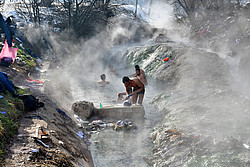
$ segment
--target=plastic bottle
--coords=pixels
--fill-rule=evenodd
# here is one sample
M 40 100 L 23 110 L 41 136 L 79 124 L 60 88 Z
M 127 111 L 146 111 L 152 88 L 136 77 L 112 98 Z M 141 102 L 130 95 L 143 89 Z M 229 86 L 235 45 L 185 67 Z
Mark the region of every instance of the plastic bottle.
M 102 103 L 100 101 L 100 108 L 102 108 Z

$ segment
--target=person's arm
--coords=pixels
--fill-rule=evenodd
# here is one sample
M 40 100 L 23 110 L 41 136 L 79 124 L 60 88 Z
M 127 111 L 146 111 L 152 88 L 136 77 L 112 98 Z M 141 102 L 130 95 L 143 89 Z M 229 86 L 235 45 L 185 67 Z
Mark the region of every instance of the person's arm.
M 122 93 L 118 93 L 118 96 L 126 95 L 128 93 L 124 92 L 120 92 Z
M 146 85 L 148 84 L 147 81 L 145 74 L 145 73 L 142 69 L 141 72 L 141 78 L 142 82 Z
M 131 76 L 136 77 L 138 75 L 135 73 L 127 76 Z
M 123 94 L 124 95 L 128 94 L 125 92 L 120 92 L 122 93 L 118 93 L 117 97 L 119 98 L 123 98 Z
M 147 81 L 147 80 L 145 76 L 146 75 L 141 75 L 141 80 L 145 86 L 146 85 L 148 84 Z
M 131 96 L 133 94 L 130 94 L 130 90 L 129 87 L 126 87 L 126 92 L 124 92 L 126 96 L 123 100 L 128 100 Z
M 126 95 L 126 92 L 120 92 L 122 93 L 118 93 L 117 96 L 117 101 L 121 100 L 125 100 L 123 98 L 123 95 Z
M 129 87 L 127 85 L 126 90 L 126 95 L 129 95 L 130 91 L 129 92 Z
M 145 76 L 145 74 L 144 70 L 141 69 L 140 72 L 142 74 Z

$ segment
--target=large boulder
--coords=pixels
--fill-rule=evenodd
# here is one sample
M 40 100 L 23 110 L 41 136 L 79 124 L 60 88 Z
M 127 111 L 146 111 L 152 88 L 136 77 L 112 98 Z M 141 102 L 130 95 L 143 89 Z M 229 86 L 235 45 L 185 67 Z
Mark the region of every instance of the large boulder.
M 92 102 L 84 101 L 79 101 L 72 104 L 72 111 L 81 118 L 84 119 L 88 118 L 92 116 L 94 110 L 94 106 Z

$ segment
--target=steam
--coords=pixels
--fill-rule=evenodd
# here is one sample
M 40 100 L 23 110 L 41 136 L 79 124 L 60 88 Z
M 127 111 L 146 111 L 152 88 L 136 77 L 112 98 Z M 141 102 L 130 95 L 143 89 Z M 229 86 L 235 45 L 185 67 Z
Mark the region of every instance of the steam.
M 210 48 L 226 61 L 230 65 L 232 77 L 230 79 L 232 87 L 235 91 L 239 91 L 246 96 L 249 96 L 249 85 L 250 81 L 248 75 L 250 71 L 249 66 L 249 62 L 250 60 L 248 54 L 249 50 L 248 37 L 248 33 L 247 28 L 249 23 L 248 18 L 243 15 L 241 15 L 237 18 L 232 16 L 228 16 L 225 20 L 225 22 L 221 25 L 221 29 L 216 29 L 212 26 L 209 30 L 213 33 L 217 33 L 217 34 L 210 43 Z M 239 29 L 238 25 L 240 25 L 244 28 Z M 220 42 L 224 40 L 226 42 Z
M 119 18 L 115 18 L 112 20 L 118 24 L 89 39 L 83 39 L 77 38 L 72 41 L 66 40 L 69 38 L 73 38 L 66 32 L 62 32 L 60 36 L 54 34 L 49 30 L 42 26 L 36 29 L 31 27 L 27 28 L 26 36 L 34 48 L 37 48 L 38 54 L 41 53 L 44 61 L 49 61 L 51 69 L 47 72 L 50 73 L 49 80 L 50 80 L 47 85 L 46 90 L 55 100 L 59 99 L 59 103 L 69 110 L 72 103 L 79 100 L 84 100 L 91 101 L 95 103 L 104 102 L 109 103 L 117 98 L 115 94 L 126 91 L 121 81 L 122 75 L 129 75 L 134 73 L 134 68 L 132 65 L 128 70 L 126 59 L 123 58 L 123 52 L 129 48 L 125 46 L 120 47 L 119 43 L 125 43 L 129 41 L 135 42 L 135 39 L 143 40 L 144 38 L 149 38 L 150 34 L 150 28 L 147 28 L 146 25 L 140 25 L 136 20 L 132 21 L 128 18 L 122 18 L 119 22 Z M 105 86 L 105 88 L 95 83 L 100 80 L 100 74 L 106 74 L 106 80 L 111 82 L 110 84 Z M 110 74 L 109 67 L 111 63 L 119 75 Z M 123 27 L 127 24 L 130 28 L 128 31 L 128 27 Z M 144 30 L 140 30 L 144 27 Z M 67 97 L 71 97 L 68 100 Z
M 173 8 L 170 4 L 162 2 L 158 2 L 154 3 L 153 1 L 151 8 L 149 17 L 150 21 L 150 24 L 158 28 L 160 28 L 169 29 L 174 28 L 173 21 L 174 12 L 173 14 Z
M 81 39 L 77 38 L 72 41 L 66 40 L 72 37 L 66 32 L 62 32 L 59 36 L 54 34 L 43 27 L 38 28 L 34 32 L 33 28 L 27 29 L 27 32 L 32 31 L 35 33 L 28 33 L 30 42 L 34 45 L 38 43 L 37 39 L 44 38 L 49 45 L 48 49 L 45 44 L 40 43 L 40 46 L 44 46 L 44 50 L 41 50 L 44 66 L 48 63 L 50 68 L 44 74 L 41 74 L 41 79 L 48 79 L 49 81 L 45 83 L 45 88 L 44 92 L 57 102 L 58 106 L 69 111 L 73 102 L 83 100 L 90 101 L 97 105 L 101 102 L 103 105 L 110 104 L 116 99 L 116 94 L 125 91 L 124 85 L 122 84 L 121 80 L 124 75 L 129 75 L 135 73 L 134 66 L 128 64 L 123 54 L 135 43 L 150 39 L 152 36 L 152 32 L 150 26 L 146 24 L 140 23 L 136 20 L 130 20 L 130 18 L 122 17 L 112 19 L 115 24 L 108 29 L 95 36 L 90 39 Z M 139 131 L 140 135 L 134 134 L 127 136 L 125 145 L 123 137 L 125 134 L 114 132 L 112 132 L 113 137 L 118 141 L 114 145 L 120 144 L 122 148 L 116 147 L 114 149 L 115 153 L 119 153 L 124 146 L 125 151 L 132 151 L 132 157 L 131 161 L 125 161 L 129 164 L 138 162 L 138 155 L 145 151 L 145 145 L 144 140 L 147 140 L 148 129 L 144 131 Z M 96 82 L 100 80 L 100 75 L 104 73 L 108 77 L 105 79 L 111 83 L 107 85 L 100 85 Z M 108 147 L 107 152 L 113 147 L 112 142 L 110 142 L 110 135 L 108 131 L 107 143 Z M 114 75 L 109 72 L 109 64 L 112 64 L 118 75 Z M 130 158 L 130 153 L 125 156 Z M 114 153 L 108 152 L 115 157 Z M 134 152 L 134 148 L 136 148 L 137 152 Z M 141 123 L 135 122 L 136 125 Z M 119 156 L 124 156 L 124 154 Z
M 250 69 L 249 50 L 249 45 L 244 36 L 237 36 L 239 33 L 238 25 L 248 26 L 247 18 L 242 16 L 237 19 L 228 21 L 230 22 L 221 28 L 216 28 L 216 23 L 209 25 L 207 35 L 198 39 L 198 46 L 189 52 L 184 52 L 185 59 L 180 66 L 172 68 L 183 68 L 176 73 L 182 77 L 175 90 L 167 90 L 170 95 L 158 102 L 160 107 L 167 108 L 170 113 L 166 118 L 169 122 L 164 123 L 166 127 L 189 128 L 197 133 L 201 133 L 215 137 L 226 135 L 243 136 L 246 141 L 248 136 L 246 132 L 249 132 L 248 124 L 249 116 L 247 114 L 249 106 L 249 88 L 250 78 L 245 79 L 249 74 Z M 47 92 L 63 106 L 69 110 L 72 103 L 78 100 L 86 100 L 94 102 L 96 104 L 100 102 L 108 103 L 116 98 L 116 93 L 125 91 L 124 87 L 121 81 L 122 76 L 134 73 L 133 66 L 129 65 L 123 57 L 124 50 L 129 50 L 129 43 L 141 42 L 145 40 L 149 40 L 154 35 L 148 25 L 139 23 L 135 21 L 122 16 L 113 18 L 114 25 L 105 31 L 90 39 L 80 39 L 76 38 L 73 43 L 67 40 L 68 34 L 63 32 L 60 37 L 47 33 L 41 30 L 36 30 L 29 34 L 29 39 L 32 43 L 36 43 L 39 35 L 48 41 L 53 49 L 53 53 L 45 54 L 45 60 L 49 60 L 54 70 L 50 70 L 49 82 L 47 86 Z M 150 16 L 151 24 L 158 28 L 162 28 L 163 33 L 166 32 L 166 36 L 176 42 L 185 40 L 177 33 L 182 32 L 188 35 L 189 27 L 177 27 L 172 23 L 173 11 L 171 7 L 166 3 L 158 3 L 153 3 Z M 109 85 L 101 86 L 96 83 L 100 78 L 103 73 L 107 75 L 107 81 L 111 81 Z M 115 69 L 119 75 L 117 76 L 110 74 L 108 68 L 109 64 L 113 64 Z M 136 138 L 136 147 L 143 147 L 142 138 Z M 209 38 L 209 33 L 215 34 L 212 38 Z M 153 93 L 157 87 L 150 87 Z M 148 131 L 141 133 L 144 138 Z M 210 53 L 205 53 L 204 49 L 209 49 Z

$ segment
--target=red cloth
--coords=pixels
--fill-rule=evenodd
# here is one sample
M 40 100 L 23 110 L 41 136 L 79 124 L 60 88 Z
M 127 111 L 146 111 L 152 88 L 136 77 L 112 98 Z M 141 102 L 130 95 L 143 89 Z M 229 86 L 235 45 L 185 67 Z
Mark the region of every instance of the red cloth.
M 0 54 L 0 62 L 3 57 L 8 57 L 12 58 L 13 61 L 13 63 L 17 55 L 17 52 L 18 48 L 13 48 L 8 46 L 7 41 L 6 39 L 5 42 L 5 43 L 3 48 Z
M 40 83 L 40 84 L 45 82 L 38 80 L 33 80 L 29 78 L 26 78 L 27 81 L 32 82 Z
M 201 36 L 203 36 L 207 29 L 205 27 L 201 32 Z
M 169 57 L 165 57 L 167 58 L 163 59 L 163 61 L 168 61 L 169 59 Z

